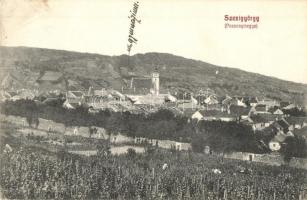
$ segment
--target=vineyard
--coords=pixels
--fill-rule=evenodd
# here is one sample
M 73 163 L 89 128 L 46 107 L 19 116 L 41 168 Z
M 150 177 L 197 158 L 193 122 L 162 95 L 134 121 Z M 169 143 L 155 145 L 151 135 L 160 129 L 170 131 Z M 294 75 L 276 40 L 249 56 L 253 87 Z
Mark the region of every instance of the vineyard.
M 284 167 L 277 167 L 228 159 L 189 152 L 166 151 L 159 149 L 151 149 L 142 154 L 138 154 L 131 150 L 126 154 L 118 156 L 112 155 L 105 150 L 100 152 L 97 156 L 85 157 L 64 152 L 53 153 L 31 148 L 25 147 L 1 154 L 1 186 L 4 196 L 11 199 L 234 199 L 274 199 L 278 200 L 303 199 L 304 188 L 306 181 L 306 171 Z

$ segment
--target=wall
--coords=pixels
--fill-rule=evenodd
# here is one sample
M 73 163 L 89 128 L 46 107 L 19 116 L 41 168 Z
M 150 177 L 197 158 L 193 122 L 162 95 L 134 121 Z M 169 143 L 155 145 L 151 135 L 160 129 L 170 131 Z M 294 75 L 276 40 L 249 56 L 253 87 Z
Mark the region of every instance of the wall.
M 270 165 L 274 165 L 279 166 L 285 164 L 286 164 L 283 159 L 283 157 L 279 154 L 257 154 L 242 152 L 232 152 L 234 153 L 230 153 L 224 154 L 224 157 L 227 158 L 242 160 L 244 160 L 248 161 L 250 159 L 250 155 L 252 157 L 252 161 L 254 162 L 258 162 L 265 163 Z M 292 158 L 289 164 L 289 166 L 297 168 L 307 169 L 307 159 L 305 158 Z

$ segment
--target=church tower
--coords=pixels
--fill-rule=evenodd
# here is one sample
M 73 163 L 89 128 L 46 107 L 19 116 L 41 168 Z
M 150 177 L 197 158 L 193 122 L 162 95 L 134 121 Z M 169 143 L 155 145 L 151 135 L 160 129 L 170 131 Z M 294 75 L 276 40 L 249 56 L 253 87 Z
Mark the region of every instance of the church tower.
M 156 70 L 156 72 L 153 72 L 152 75 L 152 86 L 153 92 L 155 95 L 159 95 L 159 74 Z

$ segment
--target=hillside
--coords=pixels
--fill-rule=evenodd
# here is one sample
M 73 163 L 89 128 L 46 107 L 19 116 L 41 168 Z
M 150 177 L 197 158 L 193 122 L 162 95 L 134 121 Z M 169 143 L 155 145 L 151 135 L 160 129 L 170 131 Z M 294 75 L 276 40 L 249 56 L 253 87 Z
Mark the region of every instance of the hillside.
M 24 87 L 29 88 L 41 88 L 36 80 L 48 71 L 52 71 L 59 72 L 64 75 L 63 88 L 74 89 L 88 89 L 89 86 L 100 87 L 111 87 L 117 89 L 121 89 L 132 76 L 144 76 L 149 75 L 155 68 L 159 71 L 161 79 L 160 83 L 162 88 L 173 91 L 182 90 L 196 92 L 200 89 L 213 89 L 219 95 L 249 95 L 261 97 L 266 97 L 278 100 L 290 100 L 300 104 L 307 104 L 307 84 L 296 83 L 245 71 L 233 68 L 216 66 L 205 62 L 189 59 L 169 54 L 161 53 L 149 53 L 132 55 L 129 60 L 128 55 L 114 56 L 107 56 L 96 54 L 82 53 L 67 51 L 36 48 L 20 47 L 0 47 L 0 70 L 1 88 L 7 88 L 11 87 L 18 88 Z

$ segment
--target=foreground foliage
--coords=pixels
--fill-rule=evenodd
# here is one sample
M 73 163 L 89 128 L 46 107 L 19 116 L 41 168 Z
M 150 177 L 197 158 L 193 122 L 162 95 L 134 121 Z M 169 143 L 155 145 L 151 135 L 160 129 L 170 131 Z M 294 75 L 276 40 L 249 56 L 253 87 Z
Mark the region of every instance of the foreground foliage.
M 89 113 L 86 107 L 78 107 L 77 109 L 69 110 L 62 107 L 62 101 L 60 100 L 47 104 L 39 104 L 30 100 L 19 100 L 17 101 L 10 101 L 4 102 L 1 106 L 1 113 L 8 115 L 13 115 L 36 119 L 27 121 L 36 121 L 37 117 L 52 120 L 64 124 L 66 127 L 71 126 L 83 126 L 88 127 L 91 131 L 93 126 L 106 128 L 108 134 L 115 134 L 120 133 L 132 137 L 145 137 L 151 139 L 166 139 L 197 144 L 192 148 L 196 151 L 202 151 L 206 145 L 210 146 L 214 151 L 224 152 L 231 151 L 241 151 L 259 153 L 264 153 L 269 150 L 260 145 L 260 140 L 264 140 L 264 135 L 254 133 L 251 127 L 237 122 L 230 122 L 214 121 L 210 122 L 204 121 L 199 122 L 195 121 L 189 122 L 187 117 L 175 115 L 170 110 L 162 109 L 154 113 L 148 115 L 142 114 L 135 114 L 128 112 L 112 112 L 108 110 L 102 110 L 95 114 Z M 204 141 L 203 143 L 194 143 L 195 140 Z

